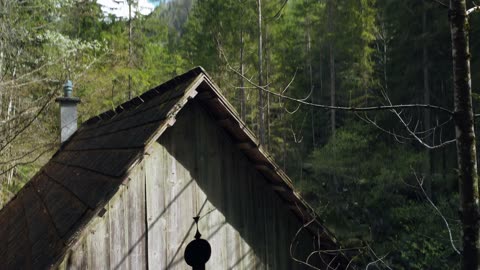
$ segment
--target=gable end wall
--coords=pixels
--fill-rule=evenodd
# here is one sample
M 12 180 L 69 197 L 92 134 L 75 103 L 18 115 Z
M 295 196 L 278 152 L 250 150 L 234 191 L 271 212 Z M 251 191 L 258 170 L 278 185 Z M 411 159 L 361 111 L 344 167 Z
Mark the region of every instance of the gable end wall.
M 194 238 L 195 228 L 192 217 L 200 215 L 199 230 L 203 238 L 208 240 L 212 248 L 212 255 L 205 269 L 306 269 L 291 259 L 289 249 L 296 232 L 302 225 L 271 188 L 265 179 L 236 147 L 228 136 L 196 101 L 191 101 L 180 113 L 174 126 L 168 129 L 148 151 L 143 160 L 132 171 L 129 178 L 105 207 L 105 212 L 91 221 L 80 238 L 67 253 L 58 269 L 148 269 L 190 269 L 183 260 L 184 247 Z M 305 230 L 296 244 L 295 254 L 299 258 L 305 258 L 312 249 L 313 238 Z

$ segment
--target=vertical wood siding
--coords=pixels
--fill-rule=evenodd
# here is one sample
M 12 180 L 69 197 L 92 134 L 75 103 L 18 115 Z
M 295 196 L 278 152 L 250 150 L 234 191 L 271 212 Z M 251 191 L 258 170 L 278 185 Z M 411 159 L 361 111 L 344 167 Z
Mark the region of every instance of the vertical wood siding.
M 193 216 L 200 215 L 199 229 L 203 238 L 208 240 L 212 248 L 212 254 L 206 269 L 212 270 L 221 269 L 305 269 L 290 258 L 290 244 L 301 223 L 285 205 L 247 159 L 236 147 L 224 132 L 200 106 L 193 101 L 180 112 L 175 125 L 164 133 L 157 143 L 149 149 L 143 161 L 133 169 L 128 180 L 118 191 L 105 207 L 106 212 L 92 220 L 80 238 L 67 254 L 58 269 L 190 269 L 184 261 L 183 256 L 186 245 L 194 238 L 195 232 Z M 302 258 L 312 249 L 312 238 L 304 233 L 296 250 Z

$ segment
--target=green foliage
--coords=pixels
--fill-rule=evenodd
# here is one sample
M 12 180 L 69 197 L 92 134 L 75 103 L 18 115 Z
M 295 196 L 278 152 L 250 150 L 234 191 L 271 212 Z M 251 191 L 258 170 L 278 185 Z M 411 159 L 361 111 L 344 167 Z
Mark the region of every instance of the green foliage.
M 310 170 L 306 168 L 309 176 L 299 184 L 303 195 L 311 201 L 329 226 L 346 245 L 356 245 L 367 242 L 377 254 L 388 255 L 385 259 L 394 269 L 439 269 L 458 267 L 458 256 L 450 246 L 448 232 L 442 220 L 421 191 L 419 184 L 423 164 L 425 160 L 423 153 L 408 148 L 404 146 L 392 144 L 380 136 L 377 131 L 370 126 L 351 121 L 347 123 L 344 128 L 339 129 L 334 137 L 323 147 L 312 152 Z M 432 192 L 435 203 L 448 218 L 456 245 L 459 245 L 459 221 L 454 219 L 458 195 L 448 195 L 457 192 L 451 188 L 444 194 L 441 189 L 434 186 Z M 434 183 L 439 186 L 444 185 L 453 180 L 453 175 L 446 178 L 435 176 Z
M 34 0 L 22 1 L 7 0 L 0 3 L 0 76 L 0 180 L 7 185 L 0 192 L 1 202 L 8 201 L 32 175 L 26 166 L 36 172 L 58 146 L 58 108 L 54 102 L 54 98 L 61 94 L 61 87 L 66 78 L 74 81 L 74 95 L 82 98 L 82 103 L 79 107 L 80 122 L 104 110 L 115 107 L 129 98 L 128 80 L 131 76 L 131 93 L 136 95 L 184 71 L 185 62 L 169 39 L 170 29 L 163 20 L 162 14 L 153 14 L 147 17 L 139 16 L 132 21 L 133 38 L 129 41 L 127 20 L 111 16 L 105 17 L 96 1 L 59 1 L 55 0 L 41 1 Z M 133 53 L 129 55 L 129 43 Z

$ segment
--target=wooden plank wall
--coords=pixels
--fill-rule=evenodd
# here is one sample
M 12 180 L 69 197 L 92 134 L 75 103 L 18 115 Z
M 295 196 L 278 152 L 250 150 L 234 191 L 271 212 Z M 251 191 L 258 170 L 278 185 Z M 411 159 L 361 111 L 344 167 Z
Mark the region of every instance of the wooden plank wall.
M 197 215 L 201 217 L 199 227 L 203 237 L 208 240 L 212 248 L 212 255 L 207 265 L 207 269 L 306 269 L 301 265 L 290 259 L 289 248 L 293 238 L 301 223 L 286 206 L 258 172 L 224 132 L 212 119 L 202 107 L 194 101 L 182 110 L 174 126 L 163 134 L 149 159 L 163 162 L 154 161 L 151 166 L 160 167 L 150 171 L 164 171 L 156 175 L 167 175 L 167 180 L 153 179 L 155 185 L 166 187 L 177 196 L 165 194 L 165 204 L 158 204 L 159 209 L 166 207 L 179 210 L 179 214 L 172 216 L 170 209 L 166 209 L 167 227 L 172 224 L 176 231 L 165 235 L 153 234 L 160 239 L 149 238 L 149 242 L 157 243 L 166 238 L 168 249 L 165 255 L 168 269 L 187 269 L 182 257 L 185 247 L 193 238 L 195 233 L 192 218 Z M 312 248 L 312 241 L 308 233 L 303 233 L 296 249 L 299 258 L 304 258 Z M 149 249 L 149 259 L 157 251 Z M 176 250 L 181 250 L 180 254 L 175 254 Z M 147 189 L 147 198 L 151 189 Z M 163 194 L 160 190 L 155 194 Z M 172 202 L 172 196 L 177 198 Z
M 58 269 L 146 269 L 146 239 L 145 235 L 146 231 L 145 214 L 145 172 L 144 168 L 145 162 L 142 162 L 133 169 L 126 185 L 120 186 L 119 190 L 115 195 L 107 204 L 104 211 L 100 211 L 101 216 L 96 216 L 83 231 L 79 239 L 68 252 Z
M 183 256 L 186 245 L 194 238 L 195 230 L 193 216 L 200 215 L 199 229 L 203 238 L 208 240 L 212 248 L 212 254 L 206 269 L 305 269 L 290 259 L 289 249 L 292 239 L 301 224 L 246 158 L 236 147 L 224 132 L 194 100 L 181 111 L 174 126 L 166 131 L 147 153 L 143 161 L 131 172 L 129 180 L 119 190 L 105 208 L 106 212 L 92 221 L 77 242 L 67 254 L 59 269 L 190 269 L 184 261 Z M 303 257 L 311 247 L 308 234 L 304 234 L 298 248 Z M 302 250 L 301 245 L 309 246 Z

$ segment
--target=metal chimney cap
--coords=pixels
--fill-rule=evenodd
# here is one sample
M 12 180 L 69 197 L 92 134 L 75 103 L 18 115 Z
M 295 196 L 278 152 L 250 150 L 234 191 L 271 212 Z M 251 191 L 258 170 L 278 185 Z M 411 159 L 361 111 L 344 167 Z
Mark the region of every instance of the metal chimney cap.
M 72 81 L 68 80 L 67 80 L 65 84 L 63 86 L 64 93 L 64 97 L 71 97 L 72 95 L 73 89 L 73 85 Z
M 63 86 L 64 94 L 64 96 L 62 97 L 58 97 L 54 100 L 57 102 L 61 104 L 67 104 L 72 103 L 74 104 L 79 103 L 81 102 L 80 98 L 72 96 L 73 89 L 73 85 L 72 81 L 68 80 L 67 80 Z

